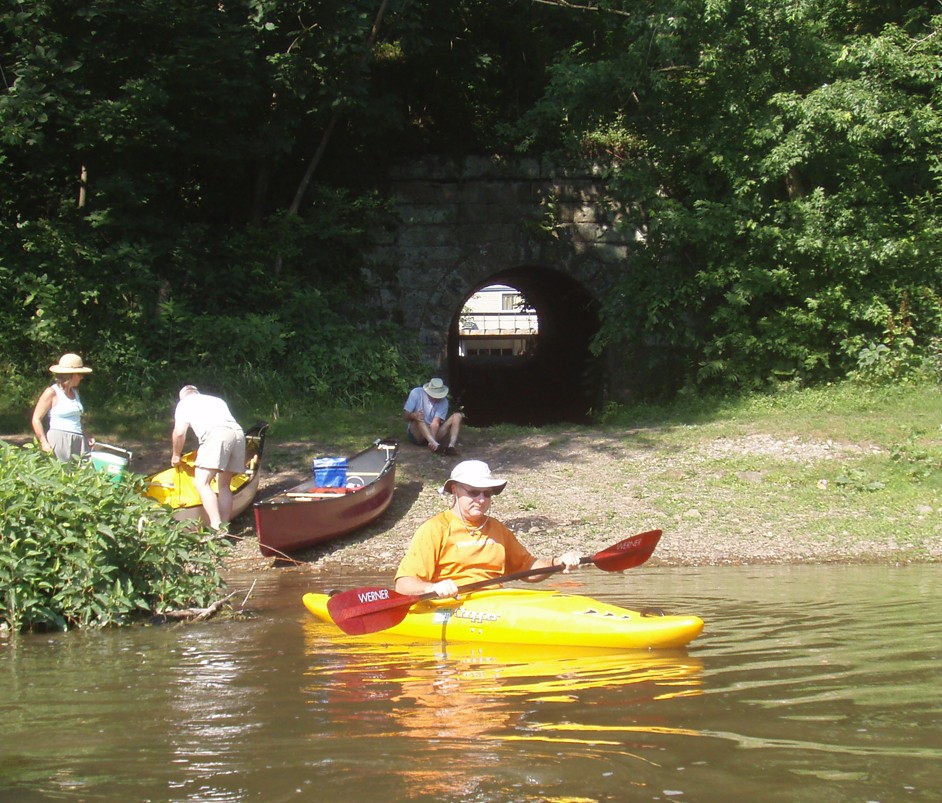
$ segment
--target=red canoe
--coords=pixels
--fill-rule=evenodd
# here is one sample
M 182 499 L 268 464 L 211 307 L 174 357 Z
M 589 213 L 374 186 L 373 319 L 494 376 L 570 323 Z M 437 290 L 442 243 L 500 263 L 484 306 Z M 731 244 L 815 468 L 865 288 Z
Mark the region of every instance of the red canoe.
M 292 553 L 343 536 L 363 527 L 375 520 L 387 509 L 393 497 L 398 441 L 388 439 L 375 441 L 370 447 L 346 459 L 346 478 L 342 487 L 322 488 L 315 477 L 254 505 L 256 527 L 261 553 L 267 556 Z

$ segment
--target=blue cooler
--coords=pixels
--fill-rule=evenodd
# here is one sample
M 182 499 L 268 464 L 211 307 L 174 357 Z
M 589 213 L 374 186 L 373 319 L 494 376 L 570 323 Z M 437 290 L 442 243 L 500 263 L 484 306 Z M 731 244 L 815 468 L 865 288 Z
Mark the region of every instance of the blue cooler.
M 325 457 L 313 459 L 313 470 L 316 486 L 324 488 L 342 488 L 346 486 L 347 462 L 346 457 Z

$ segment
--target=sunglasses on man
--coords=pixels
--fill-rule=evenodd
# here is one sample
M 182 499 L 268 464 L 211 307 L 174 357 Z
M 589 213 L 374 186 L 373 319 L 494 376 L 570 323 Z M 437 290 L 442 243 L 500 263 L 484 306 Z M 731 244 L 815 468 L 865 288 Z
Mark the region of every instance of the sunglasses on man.
M 494 493 L 494 489 L 483 489 L 471 488 L 458 484 L 459 487 L 463 493 L 463 495 L 473 498 L 483 496 L 490 499 Z

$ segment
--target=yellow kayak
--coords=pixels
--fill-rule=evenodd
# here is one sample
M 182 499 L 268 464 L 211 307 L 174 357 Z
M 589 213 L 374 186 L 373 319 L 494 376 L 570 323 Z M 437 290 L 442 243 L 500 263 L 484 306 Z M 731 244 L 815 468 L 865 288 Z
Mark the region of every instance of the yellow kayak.
M 385 634 L 445 642 L 472 642 L 628 649 L 677 648 L 688 644 L 702 632 L 704 624 L 699 617 L 687 615 L 663 615 L 636 611 L 598 601 L 585 596 L 565 594 L 553 591 L 498 588 L 472 592 L 457 599 L 425 600 L 415 603 L 401 621 L 381 631 L 379 637 Z M 304 607 L 323 622 L 332 622 L 327 604 L 330 597 L 325 594 L 308 593 L 303 596 Z

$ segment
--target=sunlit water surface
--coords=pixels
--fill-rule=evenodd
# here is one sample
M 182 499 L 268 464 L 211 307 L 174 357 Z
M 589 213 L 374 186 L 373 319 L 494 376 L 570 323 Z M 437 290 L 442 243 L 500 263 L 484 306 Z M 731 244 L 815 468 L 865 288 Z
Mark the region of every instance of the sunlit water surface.
M 558 576 L 543 584 L 632 607 L 655 605 L 675 613 L 695 613 L 707 620 L 704 634 L 685 651 L 616 653 L 402 644 L 349 639 L 314 621 L 299 602 L 304 590 L 326 590 L 320 580 L 291 569 L 259 579 L 246 606 L 254 611 L 249 619 L 0 640 L 0 801 L 426 801 L 868 801 L 942 801 L 942 565 L 906 567 L 844 566 L 670 569 L 642 567 L 619 576 L 588 568 L 569 580 Z M 388 583 L 388 578 L 347 574 L 339 587 Z M 248 589 L 255 578 L 237 578 L 232 587 Z

